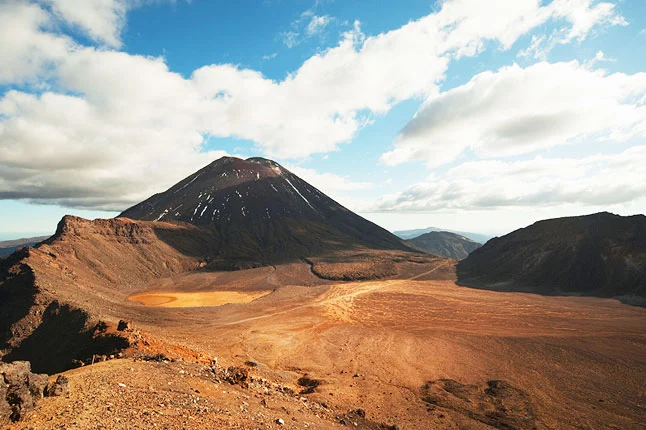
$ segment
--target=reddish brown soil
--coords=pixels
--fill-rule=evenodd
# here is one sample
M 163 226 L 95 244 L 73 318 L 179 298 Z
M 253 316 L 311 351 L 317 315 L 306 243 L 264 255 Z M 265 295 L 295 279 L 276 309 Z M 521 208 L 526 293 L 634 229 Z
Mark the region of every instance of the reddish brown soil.
M 168 363 L 116 360 L 68 371 L 72 390 L 69 398 L 45 399 L 17 428 L 196 428 L 306 428 L 338 428 L 341 422 L 360 428 L 378 428 L 378 424 L 395 424 L 404 429 L 435 428 L 605 428 L 640 429 L 646 421 L 646 399 L 643 376 L 646 370 L 646 309 L 622 304 L 615 300 L 579 297 L 550 297 L 521 293 L 504 293 L 458 287 L 453 280 L 453 260 L 415 261 L 395 259 L 396 279 L 355 282 L 331 282 L 315 277 L 306 263 L 231 272 L 185 272 L 199 267 L 201 261 L 178 252 L 155 239 L 147 224 L 113 219 L 104 225 L 76 223 L 59 241 L 35 250 L 22 262 L 33 270 L 38 288 L 34 304 L 13 327 L 26 337 L 38 323 L 41 309 L 54 297 L 86 310 L 93 320 L 103 319 L 113 328 L 120 319 L 129 320 L 135 331 L 129 334 L 140 340 L 125 352 L 128 358 L 159 353 L 185 361 Z M 128 301 L 128 296 L 149 292 L 181 293 L 219 291 L 251 292 L 274 291 L 249 303 L 213 307 L 179 308 L 150 307 Z M 216 357 L 221 368 L 255 362 L 249 373 L 268 382 L 233 386 L 209 373 L 208 365 Z M 75 243 L 74 229 L 88 229 L 89 238 Z M 180 231 L 189 227 L 167 224 L 161 227 Z M 292 395 L 282 387 L 309 393 Z
M 327 415 L 312 410 L 297 413 L 301 400 L 287 396 L 281 399 L 238 387 L 232 391 L 202 376 L 179 378 L 177 367 L 117 361 L 67 372 L 78 387 L 69 399 L 44 400 L 40 409 L 23 424 L 47 429 L 75 422 L 79 428 L 119 428 L 117 417 L 125 428 L 153 426 L 143 411 L 157 418 L 157 424 L 179 429 L 186 425 L 199 428 L 209 421 L 236 428 L 277 428 L 274 419 L 284 416 L 289 428 L 303 428 L 306 421 L 314 428 L 334 428 L 343 413 L 361 407 L 372 422 L 397 424 L 402 428 L 485 428 L 515 422 L 519 428 L 640 428 L 646 418 L 643 379 L 646 362 L 645 310 L 605 299 L 548 297 L 517 293 L 499 293 L 458 287 L 451 281 L 391 281 L 338 284 L 316 288 L 285 287 L 252 303 L 211 308 L 169 309 L 145 308 L 159 314 L 155 321 L 133 321 L 135 325 L 162 342 L 154 346 L 179 357 L 183 349 L 167 346 L 174 344 L 205 357 L 217 357 L 222 365 L 258 362 L 251 372 L 298 390 L 298 379 L 304 375 L 321 382 L 306 399 L 329 408 Z M 199 390 L 210 412 L 198 412 L 191 396 L 193 387 Z M 488 381 L 502 381 L 510 387 L 497 397 L 488 393 Z M 498 406 L 521 415 L 497 421 Z M 265 397 L 277 407 L 268 412 L 260 403 Z M 250 419 L 263 412 L 262 423 Z M 105 415 L 106 404 L 112 403 L 112 413 Z M 115 385 L 126 380 L 127 389 Z
M 145 428 L 179 429 L 194 428 L 231 428 L 235 429 L 274 428 L 300 429 L 305 428 L 342 428 L 333 411 L 292 391 L 299 388 L 289 383 L 271 382 L 261 376 L 263 371 L 255 371 L 256 377 L 245 386 L 234 385 L 222 379 L 207 366 L 189 362 L 151 362 L 120 359 L 104 362 L 66 372 L 70 382 L 70 394 L 66 397 L 45 399 L 26 420 L 9 427 L 11 429 L 55 429 L 66 428 L 89 429 L 122 429 Z M 277 425 L 277 419 L 283 419 L 284 425 Z

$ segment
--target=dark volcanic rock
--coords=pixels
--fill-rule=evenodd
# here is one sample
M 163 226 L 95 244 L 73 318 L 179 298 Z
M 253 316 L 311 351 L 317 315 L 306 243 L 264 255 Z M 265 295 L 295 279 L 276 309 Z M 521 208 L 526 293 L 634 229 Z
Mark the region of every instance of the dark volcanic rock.
M 120 217 L 150 221 L 169 221 L 190 223 L 202 229 L 202 243 L 188 244 L 186 238 L 166 236 L 160 231 L 160 238 L 178 249 L 200 248 L 200 253 L 208 252 L 212 265 L 221 268 L 235 268 L 271 264 L 360 247 L 375 249 L 412 251 L 411 247 L 389 232 L 346 209 L 309 184 L 271 160 L 260 158 L 241 159 L 224 156 L 164 192 L 156 195 L 122 213 Z
M 321 381 L 316 379 L 310 378 L 307 374 L 298 379 L 298 385 L 305 388 L 299 392 L 302 395 L 307 394 L 311 394 L 315 392 L 317 387 L 321 384 Z
M 0 373 L 3 377 L 6 384 L 10 386 L 28 386 L 28 375 L 31 371 L 30 363 L 25 361 L 16 361 L 14 362 L 0 364 Z
M 362 409 L 355 409 L 349 411 L 345 414 L 336 417 L 339 424 L 352 428 L 359 428 L 369 430 L 398 430 L 399 426 L 381 423 L 371 420 L 366 417 L 366 412 Z
M 10 363 L 0 363 L 0 424 L 6 424 L 10 421 L 18 421 L 28 412 L 32 410 L 39 399 L 43 398 L 48 379 L 47 375 L 32 373 L 30 363 L 25 361 L 17 361 Z
M 526 291 L 544 294 L 563 294 L 592 295 L 602 297 L 618 297 L 628 302 L 639 304 L 646 296 L 646 217 L 642 215 L 624 217 L 608 213 L 598 213 L 593 215 L 545 220 L 490 241 L 457 265 L 458 282 L 462 285 L 506 291 Z
M 224 377 L 226 381 L 233 385 L 240 384 L 245 385 L 249 375 L 249 370 L 243 367 L 229 366 L 226 370 Z
M 417 248 L 434 255 L 461 260 L 467 257 L 474 250 L 482 246 L 481 244 L 473 241 L 463 236 L 457 234 L 444 231 L 430 232 L 408 240 L 408 242 Z
M 44 374 L 38 374 L 30 373 L 28 377 L 28 383 L 30 392 L 34 398 L 40 398 L 44 397 L 44 393 L 46 388 L 48 384 L 48 375 Z
M 117 329 L 119 331 L 124 331 L 130 329 L 130 324 L 128 321 L 120 320 L 118 324 Z
M 49 397 L 66 396 L 69 392 L 69 379 L 63 375 L 59 375 L 54 383 L 48 386 L 45 392 L 45 394 Z
M 0 377 L 0 425 L 5 425 L 10 421 L 10 417 L 13 411 L 11 406 L 7 400 L 7 395 L 9 386 L 5 383 L 4 378 Z

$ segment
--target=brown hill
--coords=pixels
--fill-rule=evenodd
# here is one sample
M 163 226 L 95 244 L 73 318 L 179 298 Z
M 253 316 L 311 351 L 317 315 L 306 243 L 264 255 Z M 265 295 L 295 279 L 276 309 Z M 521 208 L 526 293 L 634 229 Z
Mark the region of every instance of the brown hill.
M 431 254 L 454 259 L 461 260 L 465 258 L 473 251 L 483 245 L 458 234 L 442 231 L 433 231 L 408 240 L 408 243 L 419 249 Z
M 414 251 L 415 250 L 391 233 L 348 210 L 312 186 L 273 161 L 261 158 L 242 159 L 230 157 L 223 157 L 183 180 L 163 193 L 157 194 L 123 212 L 119 217 L 148 221 L 168 221 L 188 223 L 203 228 L 205 240 L 202 245 L 212 267 L 251 267 L 284 262 L 359 247 L 371 249 Z M 171 244 L 176 237 L 160 237 Z
M 502 237 L 493 239 L 472 253 L 458 265 L 457 272 L 460 283 L 469 286 L 482 287 L 504 291 L 529 291 L 544 294 L 564 294 L 591 295 L 603 297 L 622 297 L 626 300 L 646 297 L 646 217 L 642 215 L 624 217 L 605 212 L 586 216 L 553 219 L 541 221 Z
M 108 353 L 122 344 L 118 338 L 97 331 L 99 319 L 118 320 L 123 314 L 116 305 L 126 299 L 131 289 L 141 287 L 151 280 L 199 268 L 199 259 L 185 255 L 159 240 L 150 225 L 126 220 L 98 220 L 92 221 L 66 216 L 59 224 L 56 234 L 36 248 L 26 248 L 0 261 L 0 353 L 5 361 L 28 360 L 36 372 L 54 372 L 69 368 L 75 360 L 86 360 L 95 353 Z M 190 239 L 191 227 L 161 223 L 155 226 L 158 231 L 183 230 Z

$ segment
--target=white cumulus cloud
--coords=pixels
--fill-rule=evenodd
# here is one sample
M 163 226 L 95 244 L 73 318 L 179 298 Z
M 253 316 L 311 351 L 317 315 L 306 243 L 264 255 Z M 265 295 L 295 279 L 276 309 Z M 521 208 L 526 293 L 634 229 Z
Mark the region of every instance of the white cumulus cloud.
M 0 99 L 0 198 L 19 198 L 86 207 L 118 209 L 165 188 L 224 152 L 203 150 L 208 137 L 231 137 L 252 140 L 264 155 L 289 159 L 336 150 L 340 144 L 351 141 L 355 134 L 376 115 L 387 113 L 396 103 L 415 97 L 427 97 L 431 101 L 453 98 L 455 93 L 439 96 L 439 85 L 452 58 L 477 54 L 489 40 L 508 49 L 519 36 L 550 19 L 562 20 L 573 38 L 579 39 L 598 24 L 621 22 L 610 3 L 581 0 L 556 0 L 544 6 L 537 0 L 496 0 L 494 5 L 474 0 L 445 1 L 441 10 L 389 32 L 366 37 L 358 22 L 340 38 L 338 45 L 312 56 L 281 82 L 268 79 L 259 72 L 228 64 L 204 65 L 186 78 L 170 70 L 163 58 L 144 57 L 110 49 L 119 46 L 124 23 L 122 17 L 127 9 L 142 2 L 107 1 L 92 9 L 93 0 L 74 10 L 66 0 L 49 0 L 47 4 L 22 1 L 5 2 L 0 5 L 0 82 L 9 85 L 27 82 L 30 87 L 6 91 Z M 84 30 L 100 47 L 82 46 L 60 32 L 60 20 Z M 499 121 L 495 132 L 501 137 L 520 136 L 526 146 L 532 146 L 525 123 L 511 124 Z M 478 145 L 481 150 L 507 151 L 515 145 L 503 140 L 492 146 L 485 140 Z M 626 89 L 633 88 L 632 79 L 597 75 L 597 79 L 624 82 Z M 640 114 L 627 106 L 625 123 Z M 572 130 L 571 123 L 565 120 L 559 127 Z M 552 141 L 558 136 L 548 135 L 539 142 Z M 448 127 L 456 128 L 447 111 Z M 616 100 L 609 110 L 623 104 Z M 448 129 L 445 123 L 440 134 L 445 135 Z M 399 141 L 397 151 L 407 147 Z
M 89 37 L 98 42 L 114 47 L 119 47 L 121 44 L 120 36 L 126 21 L 126 15 L 129 5 L 128 0 L 44 0 L 44 3 L 50 5 L 55 15 L 69 24 L 76 26 L 86 33 Z
M 485 72 L 475 76 L 466 84 L 428 99 L 401 132 L 392 151 L 382 155 L 382 162 L 391 165 L 413 160 L 423 161 L 430 166 L 437 166 L 450 162 L 469 149 L 482 158 L 516 155 L 584 140 L 624 141 L 631 137 L 646 135 L 646 73 L 630 75 L 619 73 L 609 75 L 601 70 L 593 70 L 574 61 L 554 64 L 542 62 L 523 69 L 517 65 L 502 68 L 497 72 Z
M 431 176 L 428 181 L 412 185 L 400 193 L 384 196 L 373 207 L 373 211 L 430 212 L 440 210 L 472 210 L 520 207 L 536 208 L 569 205 L 606 208 L 646 198 L 646 174 L 643 167 L 646 163 L 646 146 L 638 145 L 616 154 L 597 155 L 580 158 L 536 158 L 524 161 L 507 162 L 496 160 L 486 160 L 463 163 L 441 176 Z
M 73 44 L 69 38 L 44 31 L 54 26 L 51 17 L 45 10 L 35 4 L 16 2 L 0 2 L 0 83 L 22 83 L 42 74 L 47 68 L 69 53 Z

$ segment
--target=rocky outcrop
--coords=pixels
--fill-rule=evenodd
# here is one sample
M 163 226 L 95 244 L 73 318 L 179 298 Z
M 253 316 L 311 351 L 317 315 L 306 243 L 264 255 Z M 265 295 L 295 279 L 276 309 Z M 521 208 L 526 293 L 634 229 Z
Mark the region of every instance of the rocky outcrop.
M 43 374 L 36 374 L 31 372 L 31 367 L 29 362 L 21 361 L 10 363 L 0 363 L 0 424 L 6 424 L 12 421 L 17 421 L 34 408 L 36 402 L 44 397 L 48 381 L 48 376 Z
M 32 410 L 43 397 L 51 397 L 64 396 L 69 393 L 69 381 L 67 377 L 60 374 L 53 383 L 48 384 L 48 375 L 44 374 L 33 373 L 29 361 L 17 361 L 9 363 L 0 363 L 0 425 L 5 425 L 19 420 Z
M 0 261 L 0 357 L 5 361 L 28 360 L 36 372 L 55 373 L 74 367 L 74 363 L 86 362 L 94 355 L 113 355 L 128 345 L 127 339 L 119 334 L 105 330 L 100 321 L 111 321 L 114 327 L 123 315 L 115 311 L 115 302 L 123 303 L 132 288 L 141 287 L 151 280 L 196 269 L 201 264 L 198 259 L 181 253 L 160 240 L 150 224 L 121 219 L 91 221 L 75 217 L 67 216 L 62 219 L 54 236 L 35 248 L 23 249 Z M 183 226 L 158 223 L 156 229 L 181 230 Z
M 53 301 L 44 311 L 36 328 L 26 337 L 7 352 L 3 359 L 7 361 L 20 360 L 29 360 L 34 370 L 50 374 L 60 372 L 90 361 L 93 355 L 113 355 L 129 346 L 128 339 L 116 333 L 110 333 L 101 329 L 100 324 L 93 325 L 90 316 L 83 310 Z
M 63 375 L 59 375 L 54 383 L 48 385 L 47 389 L 45 391 L 45 395 L 49 397 L 55 397 L 66 396 L 69 392 L 69 379 Z

